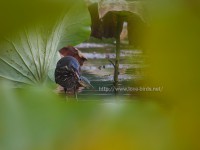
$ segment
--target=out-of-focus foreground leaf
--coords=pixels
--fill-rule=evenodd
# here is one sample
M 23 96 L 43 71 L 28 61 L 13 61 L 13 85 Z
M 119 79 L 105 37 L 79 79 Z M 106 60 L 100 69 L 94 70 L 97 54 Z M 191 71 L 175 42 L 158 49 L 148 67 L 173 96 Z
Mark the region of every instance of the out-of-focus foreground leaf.
M 149 33 L 146 37 L 146 43 L 148 59 L 147 60 L 150 65 L 146 69 L 145 75 L 147 78 L 145 85 L 156 86 L 163 87 L 163 91 L 159 93 L 154 93 L 154 98 L 157 97 L 159 101 L 164 101 L 174 107 L 177 113 L 174 117 L 178 123 L 174 129 L 176 141 L 175 141 L 180 147 L 176 149 L 193 149 L 195 150 L 200 149 L 199 140 L 200 131 L 199 130 L 200 123 L 199 118 L 200 114 L 199 107 L 200 104 L 199 99 L 200 72 L 199 67 L 200 46 L 199 42 L 200 36 L 200 8 L 199 1 L 179 0 L 154 0 L 148 3 L 150 19 L 150 28 Z M 148 96 L 153 95 L 153 92 L 147 94 Z
M 36 0 L 32 1 L 20 0 L 1 0 L 0 3 L 0 17 L 1 21 L 0 28 L 0 37 L 4 37 L 4 36 L 19 30 L 20 29 L 22 29 L 24 25 L 31 25 L 31 24 L 36 22 L 40 22 L 48 18 L 53 18 L 58 17 L 63 10 L 64 9 L 70 5 L 70 3 L 73 3 L 73 0 Z
M 11 89 L 7 82 L 1 82 L 0 91 L 1 100 L 0 101 L 0 149 L 5 150 L 67 150 L 65 149 L 74 150 L 109 150 L 111 149 L 120 150 L 124 149 L 129 150 L 137 149 L 138 150 L 161 150 L 170 149 L 175 145 L 170 145 L 173 135 L 171 125 L 169 118 L 169 113 L 155 103 L 138 101 L 131 103 L 96 103 L 92 102 L 76 103 L 67 103 L 60 99 L 49 90 L 42 87 L 35 87 L 18 90 Z
M 199 64 L 199 51 L 200 47 L 199 43 L 200 31 L 200 25 L 199 8 L 200 6 L 198 2 L 194 1 L 182 1 L 178 0 L 174 1 L 170 0 L 164 0 L 160 2 L 156 0 L 151 4 L 149 4 L 151 18 L 149 31 L 146 37 L 146 43 L 149 67 L 146 68 L 146 75 L 148 83 L 151 85 L 163 86 L 163 92 L 157 94 L 161 97 L 170 100 L 173 104 L 176 103 L 185 105 L 195 107 L 194 103 L 200 104 L 197 100 L 197 96 L 199 96 L 199 87 L 200 79 L 199 81 L 200 72 L 198 68 Z
M 102 103 L 92 102 L 67 103 L 52 93 L 52 91 L 43 87 L 28 87 L 24 89 L 18 90 L 11 89 L 9 84 L 6 82 L 1 82 L 0 91 L 0 149 L 5 150 L 67 150 L 103 150 L 120 150 L 124 149 L 129 150 L 175 150 L 179 149 L 186 150 L 190 149 L 197 150 L 199 145 L 198 141 L 198 137 L 195 137 L 196 133 L 190 130 L 197 131 L 198 126 L 194 126 L 196 119 L 192 112 L 183 113 L 181 109 L 177 109 L 176 107 L 172 107 L 161 105 L 154 101 L 132 101 L 131 103 L 123 102 L 106 102 Z
M 0 44 L 1 55 L 0 53 L 0 68 L 1 66 L 0 75 L 1 77 L 17 82 L 29 84 L 42 83 L 47 79 L 48 74 L 49 70 L 53 68 L 56 64 L 56 60 L 57 50 L 67 45 L 74 45 L 78 44 L 87 39 L 90 33 L 90 19 L 89 14 L 87 8 L 85 4 L 82 0 L 75 1 L 69 1 L 61 3 L 57 2 L 58 4 L 61 8 L 56 8 L 58 9 L 58 13 L 51 15 L 45 13 L 40 16 L 38 12 L 34 14 L 30 11 L 33 9 L 27 10 L 26 14 L 32 16 L 34 20 L 37 17 L 35 16 L 42 17 L 43 20 L 38 20 L 27 23 L 27 22 L 20 27 L 21 29 L 13 33 L 3 37 Z M 41 2 L 35 2 L 31 8 L 36 6 L 36 4 L 44 4 Z M 54 10 L 54 6 L 46 4 Z M 25 2 L 28 6 L 30 5 Z M 60 6 L 61 4 L 64 6 Z M 46 8 L 47 6 L 43 7 Z

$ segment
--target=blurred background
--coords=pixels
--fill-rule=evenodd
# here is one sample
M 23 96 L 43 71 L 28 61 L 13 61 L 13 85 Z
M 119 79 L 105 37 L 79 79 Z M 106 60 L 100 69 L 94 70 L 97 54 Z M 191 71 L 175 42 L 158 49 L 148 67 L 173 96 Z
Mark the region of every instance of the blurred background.
M 200 79 L 199 63 L 200 5 L 199 0 L 153 0 L 149 1 L 129 0 L 91 0 L 85 1 L 79 0 L 75 2 L 70 0 L 44 0 L 29 2 L 23 0 L 1 1 L 0 17 L 2 21 L 0 25 L 0 98 L 0 149 L 5 150 L 58 150 L 89 150 L 97 149 L 120 150 L 124 149 L 131 150 L 196 150 L 200 150 L 199 139 L 199 91 Z M 88 60 L 82 68 L 82 72 L 91 82 L 95 90 L 84 89 L 78 96 L 79 101 L 72 100 L 68 103 L 64 96 L 55 93 L 56 85 L 52 76 L 58 57 L 58 50 L 67 45 L 72 45 L 81 50 Z M 117 96 L 113 90 L 108 92 L 100 91 L 99 87 L 113 88 L 114 69 L 112 64 L 116 59 L 117 52 L 116 47 L 120 40 L 118 86 L 123 87 L 143 88 L 142 90 L 126 91 L 119 91 Z M 149 88 L 158 88 L 158 90 L 149 90 Z

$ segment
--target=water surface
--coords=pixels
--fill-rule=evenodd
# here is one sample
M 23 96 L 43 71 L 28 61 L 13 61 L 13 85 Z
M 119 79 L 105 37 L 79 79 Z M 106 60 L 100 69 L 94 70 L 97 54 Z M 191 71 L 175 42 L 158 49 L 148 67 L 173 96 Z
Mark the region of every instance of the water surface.
M 114 90 L 113 87 L 113 82 L 114 68 L 110 61 L 109 60 L 113 61 L 114 63 L 115 57 L 115 44 L 83 43 L 77 46 L 77 48 L 81 50 L 88 60 L 89 61 L 86 61 L 82 67 L 81 71 L 83 76 L 87 77 L 91 82 L 95 89 L 85 89 L 80 93 L 78 94 L 79 100 L 88 96 L 93 96 L 104 99 L 109 98 L 115 96 Z M 127 46 L 122 46 L 121 49 L 120 57 L 119 74 L 119 85 L 120 87 L 124 87 L 128 86 L 128 83 L 135 82 L 133 81 L 140 80 L 142 77 L 140 71 L 140 70 L 143 66 L 143 54 L 141 50 L 138 50 L 127 48 Z M 121 96 L 126 96 L 130 95 L 130 93 L 122 91 L 118 93 Z

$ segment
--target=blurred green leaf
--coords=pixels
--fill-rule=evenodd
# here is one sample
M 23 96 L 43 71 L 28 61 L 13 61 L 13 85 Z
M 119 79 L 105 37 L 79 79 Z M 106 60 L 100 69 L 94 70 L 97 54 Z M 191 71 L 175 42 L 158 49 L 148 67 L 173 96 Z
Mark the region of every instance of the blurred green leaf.
M 36 22 L 40 22 L 44 20 L 49 20 L 47 19 L 58 17 L 64 9 L 75 3 L 74 2 L 73 0 L 36 0 L 32 1 L 22 0 L 1 0 L 0 3 L 0 18 L 1 22 L 0 27 L 0 36 L 3 37 L 18 30 L 23 28 L 24 25 L 31 25 L 31 24 Z M 77 2 L 83 3 L 79 0 Z
M 159 150 L 165 147 L 170 148 L 167 145 L 169 141 L 168 136 L 171 136 L 171 130 L 169 123 L 168 117 L 163 108 L 155 103 L 149 102 L 136 101 L 131 103 L 115 102 L 103 102 L 70 102 L 66 103 L 63 99 L 58 98 L 52 91 L 43 87 L 28 87 L 21 89 L 12 89 L 9 82 L 1 82 L 0 87 L 0 138 L 0 148 L 3 150 L 56 150 L 63 150 L 67 149 L 74 150 L 101 150 L 103 149 L 108 150 L 112 149 L 119 150 L 125 148 L 128 150 L 134 149 L 140 146 L 140 150 L 144 150 L 148 147 L 151 150 Z M 160 134 L 162 134 L 162 138 L 158 138 Z M 159 145 L 156 143 L 162 143 Z
M 58 50 L 67 45 L 75 45 L 80 43 L 88 38 L 90 34 L 90 18 L 89 13 L 85 4 L 82 0 L 77 1 L 68 1 L 64 3 L 62 7 L 62 11 L 58 10 L 59 14 L 51 16 L 48 15 L 44 20 L 32 23 L 31 25 L 24 24 L 21 29 L 13 34 L 10 34 L 4 37 L 0 44 L 0 50 L 2 50 L 0 57 L 0 68 L 1 66 L 0 75 L 1 77 L 17 82 L 29 84 L 42 83 L 47 79 L 48 74 L 50 70 L 52 71 L 55 67 L 57 59 L 54 57 L 58 56 L 57 50 Z M 40 16 L 36 13 L 35 15 Z M 51 7 L 51 5 L 48 6 Z
M 12 89 L 10 83 L 1 81 L 0 88 L 0 149 L 5 150 L 62 150 L 103 150 L 120 150 L 124 149 L 129 150 L 174 150 L 181 149 L 186 150 L 190 149 L 195 150 L 199 148 L 198 137 L 198 122 L 195 110 L 185 109 L 183 110 L 175 106 L 161 105 L 154 101 L 149 100 L 147 101 L 142 100 L 128 101 L 117 101 L 110 99 L 108 101 L 82 102 L 70 101 L 72 102 L 66 102 L 54 94 L 51 90 L 41 86 L 39 87 L 28 86 L 22 89 Z

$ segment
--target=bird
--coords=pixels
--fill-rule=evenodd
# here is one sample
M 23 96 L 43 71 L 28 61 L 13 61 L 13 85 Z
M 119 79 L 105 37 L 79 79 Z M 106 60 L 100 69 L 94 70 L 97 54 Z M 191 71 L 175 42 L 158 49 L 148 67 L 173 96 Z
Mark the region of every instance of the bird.
M 55 71 L 55 82 L 64 88 L 65 95 L 68 92 L 73 92 L 77 100 L 77 89 L 80 87 L 93 88 L 93 86 L 91 85 L 89 80 L 85 77 L 81 76 L 80 71 L 80 65 L 78 61 L 78 60 L 71 56 L 66 56 L 62 58 L 57 62 L 57 63 Z
M 55 82 L 64 88 L 65 94 L 68 91 L 74 91 L 78 82 L 80 79 L 80 74 L 79 70 L 80 66 L 78 62 L 75 58 L 70 56 L 66 56 L 66 57 L 61 58 L 57 63 L 55 71 Z

